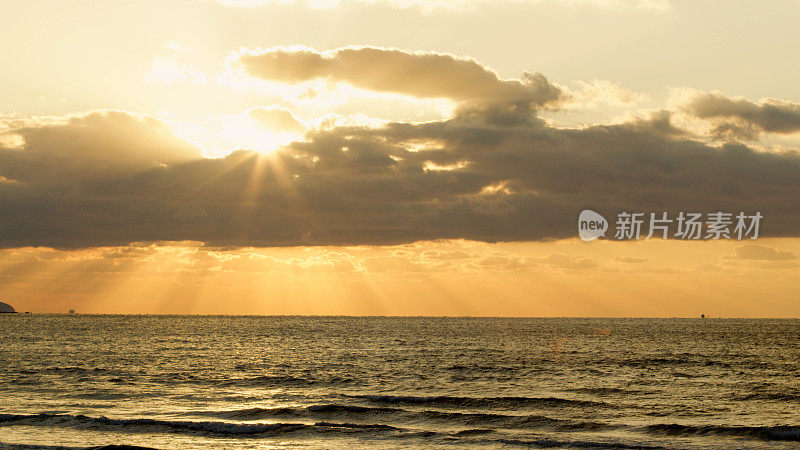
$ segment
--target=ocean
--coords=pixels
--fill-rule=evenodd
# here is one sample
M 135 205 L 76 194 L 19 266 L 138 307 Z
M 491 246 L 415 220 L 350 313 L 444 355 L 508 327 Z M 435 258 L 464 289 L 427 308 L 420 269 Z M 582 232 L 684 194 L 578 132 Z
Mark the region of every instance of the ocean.
M 800 320 L 672 319 L 300 317 L 60 315 L 12 314 L 0 316 L 0 448 L 80 448 L 113 444 L 164 448 L 264 448 L 304 446 L 314 448 L 526 447 L 552 448 L 799 448 L 800 432 Z

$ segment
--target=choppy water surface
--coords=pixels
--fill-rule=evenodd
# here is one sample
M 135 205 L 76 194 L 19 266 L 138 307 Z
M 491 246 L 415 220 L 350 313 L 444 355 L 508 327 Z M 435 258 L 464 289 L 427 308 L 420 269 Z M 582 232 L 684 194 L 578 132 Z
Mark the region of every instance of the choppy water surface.
M 381 318 L 306 317 L 53 316 L 49 315 L 0 315 L 0 443 L 80 447 L 109 444 L 132 444 L 158 448 L 307 446 L 314 447 L 417 447 L 437 445 L 489 447 L 500 446 L 654 448 L 798 448 L 800 438 L 800 320 Z

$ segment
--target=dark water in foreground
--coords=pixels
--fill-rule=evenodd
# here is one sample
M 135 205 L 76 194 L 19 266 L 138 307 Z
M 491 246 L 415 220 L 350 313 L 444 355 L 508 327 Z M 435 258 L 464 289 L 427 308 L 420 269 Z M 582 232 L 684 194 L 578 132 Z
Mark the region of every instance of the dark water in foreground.
M 490 447 L 735 448 L 798 448 L 800 436 L 800 320 L 523 319 L 101 316 L 14 315 L 0 316 L 0 442 L 7 444 L 82 446 L 125 443 L 159 448 L 308 446 L 313 447 L 419 447 L 435 445 Z

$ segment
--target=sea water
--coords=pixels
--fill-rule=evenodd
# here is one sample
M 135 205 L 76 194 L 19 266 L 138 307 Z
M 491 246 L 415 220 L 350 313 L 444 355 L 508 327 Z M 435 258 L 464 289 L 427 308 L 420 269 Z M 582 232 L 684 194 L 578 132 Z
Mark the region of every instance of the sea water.
M 497 318 L 269 317 L 42 315 L 1 315 L 0 321 L 0 447 L 21 448 L 48 446 L 80 447 L 119 444 L 171 448 L 308 446 L 314 448 L 364 447 L 409 448 L 433 446 L 576 448 L 798 448 L 800 438 L 800 320 Z

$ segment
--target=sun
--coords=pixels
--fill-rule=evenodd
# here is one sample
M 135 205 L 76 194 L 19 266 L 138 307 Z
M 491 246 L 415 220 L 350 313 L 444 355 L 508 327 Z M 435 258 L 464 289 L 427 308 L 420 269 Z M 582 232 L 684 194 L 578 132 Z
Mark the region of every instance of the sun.
M 217 158 L 226 156 L 237 150 L 247 150 L 256 151 L 263 154 L 271 154 L 279 149 L 303 138 L 303 133 L 295 129 L 287 130 L 272 126 L 268 127 L 246 114 L 224 115 L 203 122 L 169 122 L 170 131 L 176 136 L 192 143 L 201 148 L 204 156 L 208 158 Z
M 254 150 L 263 153 L 272 153 L 282 147 L 302 138 L 301 134 L 295 132 L 283 131 L 279 131 L 262 127 L 250 120 L 243 121 L 233 121 L 227 122 L 221 127 L 219 135 L 220 143 L 223 147 L 232 151 L 237 149 L 250 150 Z

